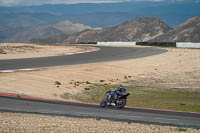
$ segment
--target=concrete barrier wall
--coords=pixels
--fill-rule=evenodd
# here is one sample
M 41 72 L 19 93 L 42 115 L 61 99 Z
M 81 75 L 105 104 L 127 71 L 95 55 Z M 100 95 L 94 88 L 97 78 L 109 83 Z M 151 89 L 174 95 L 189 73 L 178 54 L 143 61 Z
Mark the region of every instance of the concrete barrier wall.
M 136 44 L 136 42 L 97 42 L 97 45 L 104 46 L 135 46 Z
M 184 42 L 97 42 L 97 45 L 102 46 L 114 46 L 123 47 L 121 46 L 126 47 L 127 45 L 127 47 L 139 45 L 142 46 L 153 46 L 166 47 L 170 47 L 185 48 L 200 48 L 200 43 Z
M 200 43 L 184 42 L 177 42 L 176 45 L 177 48 L 200 48 Z

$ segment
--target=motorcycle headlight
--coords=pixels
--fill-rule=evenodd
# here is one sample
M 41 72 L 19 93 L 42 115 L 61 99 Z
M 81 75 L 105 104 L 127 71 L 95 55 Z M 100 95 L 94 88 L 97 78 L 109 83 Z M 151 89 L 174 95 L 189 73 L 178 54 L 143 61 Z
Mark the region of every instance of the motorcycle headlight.
M 107 98 L 110 94 L 111 93 L 106 93 Z

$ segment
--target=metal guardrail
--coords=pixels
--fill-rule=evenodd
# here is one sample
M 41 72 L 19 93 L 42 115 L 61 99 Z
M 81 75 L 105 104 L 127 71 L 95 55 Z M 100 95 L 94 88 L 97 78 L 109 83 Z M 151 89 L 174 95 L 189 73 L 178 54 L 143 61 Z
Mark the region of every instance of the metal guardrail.
M 166 47 L 176 47 L 176 42 L 136 42 L 136 45 L 145 46 L 153 46 Z

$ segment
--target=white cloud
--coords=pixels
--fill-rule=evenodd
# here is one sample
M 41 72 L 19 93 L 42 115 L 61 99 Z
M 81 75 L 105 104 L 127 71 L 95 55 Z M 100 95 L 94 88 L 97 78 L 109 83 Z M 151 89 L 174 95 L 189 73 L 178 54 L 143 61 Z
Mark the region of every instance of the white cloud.
M 35 5 L 50 4 L 68 4 L 83 3 L 107 3 L 116 2 L 120 2 L 131 1 L 129 0 L 0 0 L 0 5 L 3 6 L 16 6 L 31 5 Z
M 0 5 L 6 5 L 4 6 L 16 4 L 22 2 L 19 0 L 0 0 Z
M 165 1 L 167 0 L 0 0 L 0 6 L 18 6 L 31 5 L 35 5 L 50 4 L 68 4 L 83 3 L 104 3 L 119 2 L 137 1 L 152 1 L 156 2 Z

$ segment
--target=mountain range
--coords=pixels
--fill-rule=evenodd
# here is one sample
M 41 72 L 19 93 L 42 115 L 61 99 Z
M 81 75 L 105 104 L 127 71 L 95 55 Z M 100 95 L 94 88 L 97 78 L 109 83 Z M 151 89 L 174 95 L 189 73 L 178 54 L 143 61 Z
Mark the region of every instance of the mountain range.
M 156 37 L 161 35 L 172 29 L 158 18 L 137 18 L 139 19 L 134 19 L 130 21 L 125 22 L 114 27 L 99 29 L 101 30 L 90 30 L 82 32 L 81 33 L 69 36 L 62 41 L 65 43 L 75 43 L 88 42 L 107 41 L 126 41 L 124 42 L 133 41 L 147 41 L 150 39 L 156 38 Z
M 176 28 L 172 28 L 170 27 L 158 18 L 152 17 L 146 17 L 144 18 L 139 18 L 128 21 L 113 27 L 98 29 L 87 30 L 77 33 L 71 35 L 53 36 L 55 37 L 46 38 L 32 39 L 31 42 L 38 43 L 42 43 L 55 44 L 62 43 L 66 44 L 73 43 L 90 43 L 100 41 L 122 41 L 126 42 L 131 41 L 137 41 L 139 42 L 148 41 L 165 42 L 163 41 L 170 42 L 200 42 L 200 18 L 192 18 L 188 20 Z
M 80 32 L 85 34 L 87 33 L 83 30 L 87 30 L 88 34 L 95 35 L 99 40 L 100 38 L 98 34 L 101 34 L 106 40 L 110 40 L 111 36 L 115 36 L 113 31 L 118 31 L 122 30 L 125 25 L 127 29 L 134 29 L 129 26 L 123 24 L 125 23 L 131 23 L 133 19 L 144 18 L 151 18 L 153 17 L 162 19 L 155 21 L 151 19 L 153 25 L 154 21 L 157 24 L 162 20 L 162 25 L 159 25 L 161 29 L 153 31 L 152 27 L 150 27 L 134 23 L 133 22 L 133 26 L 138 26 L 138 34 L 129 33 L 124 28 L 124 33 L 118 33 L 118 35 L 122 35 L 125 41 L 132 40 L 131 35 L 138 40 L 149 40 L 148 38 L 156 39 L 158 35 L 161 35 L 169 31 L 170 30 L 174 30 L 167 34 L 171 35 L 176 33 L 175 29 L 179 31 L 177 28 L 187 20 L 194 17 L 200 17 L 200 4 L 199 0 L 165 0 L 156 2 L 150 1 L 141 1 L 113 3 L 93 3 L 71 4 L 66 5 L 62 4 L 54 5 L 26 6 L 0 7 L 0 42 L 26 42 L 32 40 L 46 40 L 43 38 L 49 38 L 48 42 L 53 42 L 55 39 L 59 42 L 64 39 L 66 39 L 66 36 L 73 34 L 70 38 L 77 38 L 75 36 L 81 34 L 77 32 Z M 139 31 L 139 29 L 148 29 L 152 31 L 150 34 L 146 31 Z M 109 30 L 114 30 L 108 35 L 110 36 L 105 36 Z M 93 39 L 88 37 L 88 41 Z M 173 36 L 172 40 L 177 40 Z M 73 42 L 72 39 L 70 39 L 69 42 Z M 164 34 L 162 39 L 166 39 L 164 36 Z M 96 30 L 91 30 L 91 28 Z M 96 32 L 101 32 L 97 34 Z M 85 41 L 82 37 L 81 39 Z M 182 39 L 181 35 L 179 35 Z

